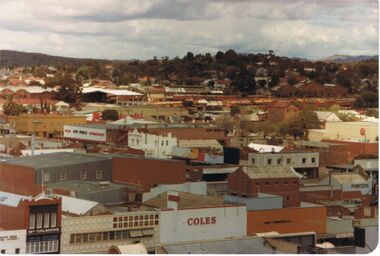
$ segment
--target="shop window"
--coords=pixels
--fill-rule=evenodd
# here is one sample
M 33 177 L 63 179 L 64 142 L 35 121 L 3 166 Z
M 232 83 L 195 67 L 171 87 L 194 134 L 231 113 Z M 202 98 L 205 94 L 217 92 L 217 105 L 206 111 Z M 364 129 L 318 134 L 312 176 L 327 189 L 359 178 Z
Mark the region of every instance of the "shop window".
M 42 213 L 38 213 L 37 216 L 36 228 L 42 228 L 43 223 L 42 220 L 43 222 L 43 217 Z
M 35 229 L 35 214 L 30 214 L 29 219 L 29 229 Z
M 57 214 L 56 212 L 52 212 L 50 217 L 51 219 L 51 221 L 50 226 L 52 227 L 56 227 L 57 223 Z
M 51 180 L 51 178 L 50 173 L 45 173 L 44 172 L 43 177 L 44 182 L 50 182 Z
M 50 225 L 50 213 L 44 213 L 44 226 L 43 224 L 44 228 L 48 228 Z

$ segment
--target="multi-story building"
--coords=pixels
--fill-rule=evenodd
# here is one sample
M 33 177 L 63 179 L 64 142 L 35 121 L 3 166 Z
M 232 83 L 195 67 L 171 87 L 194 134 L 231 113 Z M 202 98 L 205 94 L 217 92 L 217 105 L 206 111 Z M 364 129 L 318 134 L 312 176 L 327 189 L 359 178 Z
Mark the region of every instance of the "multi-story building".
M 272 167 L 242 167 L 232 173 L 228 177 L 228 190 L 230 194 L 245 197 L 255 197 L 260 193 L 266 193 L 283 196 L 283 203 L 284 207 L 294 207 L 300 205 L 299 191 L 300 183 L 300 176 L 293 168 L 280 166 L 276 167 L 270 166 Z
M 166 133 L 152 133 L 152 131 L 134 129 L 133 131 L 129 132 L 128 137 L 128 146 L 132 148 L 141 150 L 145 151 L 145 156 L 163 158 L 170 158 L 172 154 L 172 147 L 177 146 L 177 138 L 173 136 L 170 132 Z
M 25 254 L 26 252 L 26 229 L 12 230 L 1 230 L 0 228 L 0 254 Z
M 274 167 L 278 166 L 287 167 L 291 167 L 295 169 L 299 173 L 303 175 L 308 178 L 318 178 L 319 160 L 319 152 L 295 151 L 290 151 L 288 152 L 262 153 L 248 153 L 248 166 L 261 167 Z
M 297 117 L 300 111 L 300 108 L 293 102 L 295 101 L 285 100 L 280 100 L 282 101 L 277 101 L 272 104 L 268 111 L 268 119 L 279 122 L 280 121 L 286 121 L 291 119 Z
M 51 114 L 23 114 L 19 116 L 10 116 L 9 119 L 10 129 L 14 130 L 18 133 L 29 135 L 35 134 L 41 137 L 59 137 L 63 135 L 64 125 L 73 125 L 86 124 L 86 117 L 82 116 L 63 115 Z
M 159 213 L 157 210 L 149 209 L 145 207 L 137 208 L 115 207 L 112 214 L 101 214 L 94 216 L 75 216 L 63 215 L 62 220 L 61 253 L 107 253 L 108 249 L 112 246 L 131 244 L 141 242 L 150 250 L 154 250 L 154 246 L 159 240 Z

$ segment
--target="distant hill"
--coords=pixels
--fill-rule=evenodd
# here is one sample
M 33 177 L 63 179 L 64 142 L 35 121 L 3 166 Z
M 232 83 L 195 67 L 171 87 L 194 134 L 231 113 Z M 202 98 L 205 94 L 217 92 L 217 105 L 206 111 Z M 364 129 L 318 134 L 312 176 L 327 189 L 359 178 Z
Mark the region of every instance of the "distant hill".
M 83 65 L 89 62 L 94 60 L 99 61 L 105 63 L 110 63 L 114 61 L 109 60 L 100 59 L 78 58 L 63 57 L 57 56 L 53 56 L 45 54 L 37 53 L 33 53 L 17 51 L 9 50 L 0 50 L 0 67 L 13 67 L 24 66 L 47 65 L 54 65 L 61 64 L 79 66 Z
M 372 56 L 362 55 L 357 56 L 343 55 L 333 55 L 319 61 L 328 62 L 344 63 L 349 62 L 355 62 L 369 60 L 377 60 L 378 58 L 378 56 L 376 55 Z

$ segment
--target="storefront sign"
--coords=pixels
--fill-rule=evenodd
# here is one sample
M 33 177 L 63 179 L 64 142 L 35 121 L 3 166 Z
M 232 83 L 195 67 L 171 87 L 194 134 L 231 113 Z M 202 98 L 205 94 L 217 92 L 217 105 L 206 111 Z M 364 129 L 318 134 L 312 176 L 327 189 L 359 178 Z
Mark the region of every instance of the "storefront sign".
M 187 224 L 190 225 L 204 225 L 215 224 L 216 222 L 216 217 L 197 217 L 195 218 L 190 218 L 187 220 Z
M 36 229 L 28 230 L 28 234 L 46 233 L 55 232 L 59 232 L 60 230 L 60 228 L 56 227 L 58 228 L 46 228 Z

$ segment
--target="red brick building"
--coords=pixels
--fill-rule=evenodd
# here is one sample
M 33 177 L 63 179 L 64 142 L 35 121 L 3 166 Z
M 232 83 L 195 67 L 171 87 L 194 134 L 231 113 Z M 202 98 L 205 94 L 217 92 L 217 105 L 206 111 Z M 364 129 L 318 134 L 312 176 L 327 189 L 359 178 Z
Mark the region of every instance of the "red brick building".
M 149 191 L 153 187 L 159 184 L 175 184 L 184 183 L 186 180 L 185 175 L 186 169 L 186 165 L 184 161 L 173 160 L 153 159 L 138 157 L 114 157 L 113 160 L 112 181 L 116 183 L 128 184 L 137 184 L 142 186 L 145 191 Z
M 61 217 L 62 202 L 60 198 L 54 198 L 47 196 L 49 195 L 42 194 L 34 198 L 19 195 L 11 193 L 1 192 L 0 193 L 2 200 L 0 203 L 0 229 L 8 230 L 23 229 L 27 230 L 26 245 L 26 254 L 43 253 L 53 253 L 58 254 L 60 251 Z
M 228 178 L 228 190 L 230 194 L 245 197 L 256 197 L 260 193 L 265 193 L 283 196 L 283 203 L 284 207 L 295 207 L 300 205 L 299 188 L 300 187 L 299 178 L 295 171 L 289 167 L 243 167 L 230 174 Z
M 330 140 L 322 140 L 322 142 L 334 143 L 335 144 L 345 145 L 346 147 L 347 159 L 347 163 L 351 162 L 357 157 L 361 155 L 378 155 L 378 143 L 358 142 L 350 141 Z
M 297 106 L 294 102 L 295 101 L 285 100 L 277 100 L 279 101 L 275 101 L 269 109 L 268 112 L 268 119 L 274 121 L 286 121 L 291 119 L 297 117 L 300 111 L 300 107 Z

